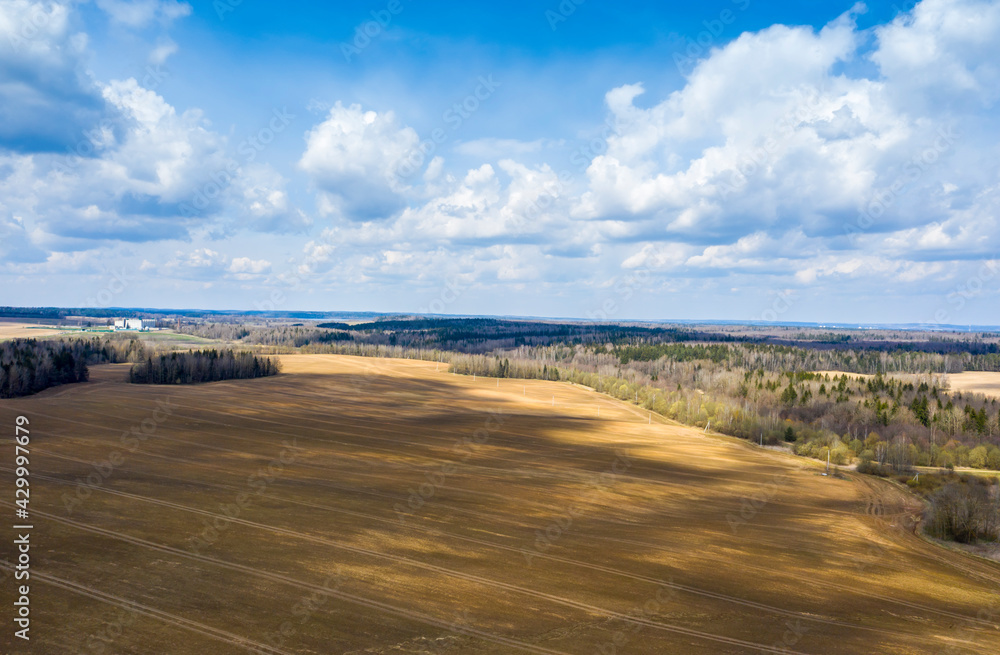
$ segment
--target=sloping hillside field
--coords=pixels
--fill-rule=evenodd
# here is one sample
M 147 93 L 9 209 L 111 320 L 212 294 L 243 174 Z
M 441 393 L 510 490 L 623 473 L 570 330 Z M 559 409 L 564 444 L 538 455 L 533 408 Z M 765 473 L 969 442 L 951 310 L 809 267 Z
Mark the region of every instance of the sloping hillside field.
M 0 401 L 0 421 L 11 436 L 18 414 L 31 420 L 31 653 L 227 654 L 232 653 L 559 653 L 616 655 L 628 653 L 1000 653 L 1000 566 L 926 543 L 912 532 L 912 519 L 921 509 L 901 491 L 874 479 L 825 477 L 814 463 L 674 425 L 580 387 L 560 383 L 457 377 L 431 363 L 329 356 L 289 356 L 277 378 L 182 387 L 128 386 L 121 366 L 94 367 L 90 383 L 53 389 L 31 398 Z M 8 438 L 1 461 L 5 479 L 13 479 L 14 445 Z M 11 643 L 11 598 L 6 598 L 3 643 Z M 13 518 L 13 486 L 7 483 L 3 507 Z

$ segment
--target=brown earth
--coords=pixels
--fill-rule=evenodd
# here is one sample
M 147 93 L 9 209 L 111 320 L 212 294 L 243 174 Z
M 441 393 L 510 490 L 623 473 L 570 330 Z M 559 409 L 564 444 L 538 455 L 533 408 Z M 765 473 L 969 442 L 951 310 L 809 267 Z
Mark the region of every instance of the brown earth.
M 282 376 L 181 387 L 126 385 L 124 366 L 93 367 L 92 381 L 0 403 L 0 422 L 12 436 L 16 415 L 30 418 L 32 642 L 14 652 L 167 654 L 236 653 L 685 653 L 1000 653 L 1000 566 L 927 543 L 913 533 L 920 506 L 908 493 L 882 481 L 849 473 L 849 479 L 822 476 L 816 463 L 670 423 L 588 390 L 560 383 L 456 377 L 426 362 L 327 356 L 287 356 Z M 13 516 L 13 445 L 9 441 L 0 460 L 9 490 L 2 504 Z M 2 652 L 9 652 L 12 607 L 4 602 Z M 8 538 L 3 557 L 15 557 Z

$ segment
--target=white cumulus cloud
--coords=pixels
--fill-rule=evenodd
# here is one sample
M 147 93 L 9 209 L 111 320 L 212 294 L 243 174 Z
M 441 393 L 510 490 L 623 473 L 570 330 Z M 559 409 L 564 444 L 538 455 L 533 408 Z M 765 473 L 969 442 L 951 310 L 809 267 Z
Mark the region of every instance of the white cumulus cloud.
M 330 111 L 326 119 L 306 134 L 306 149 L 299 162 L 299 167 L 324 196 L 321 207 L 329 213 L 353 220 L 386 218 L 403 207 L 404 201 L 401 194 L 406 184 L 400 168 L 416 148 L 420 138 L 412 128 L 400 125 L 392 112 L 379 113 L 362 109 L 360 105 L 343 106 L 339 101 Z

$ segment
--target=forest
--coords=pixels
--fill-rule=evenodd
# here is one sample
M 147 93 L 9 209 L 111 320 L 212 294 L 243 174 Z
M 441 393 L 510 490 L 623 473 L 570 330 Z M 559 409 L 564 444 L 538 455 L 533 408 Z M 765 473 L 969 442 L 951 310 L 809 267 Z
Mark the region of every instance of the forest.
M 137 384 L 193 384 L 226 380 L 251 379 L 276 375 L 280 372 L 280 363 L 275 359 L 256 355 L 249 352 L 236 352 L 230 349 L 223 350 L 208 349 L 199 351 L 183 352 L 173 352 L 151 356 L 134 364 L 129 373 L 129 382 Z
M 30 395 L 54 386 L 87 381 L 89 375 L 88 364 L 124 362 L 141 355 L 146 349 L 140 341 L 104 340 L 95 338 L 46 341 L 31 339 L 17 339 L 0 342 L 0 398 L 10 398 Z
M 500 319 L 476 318 L 472 319 L 386 319 L 356 324 L 338 323 L 321 323 L 309 326 L 251 326 L 220 323 L 185 325 L 181 331 L 196 336 L 260 345 L 295 347 L 318 346 L 336 341 L 351 341 L 359 344 L 482 354 L 527 345 L 547 345 L 563 343 L 591 343 L 618 342 L 633 339 L 647 339 L 663 342 L 691 341 L 704 338 L 723 341 L 735 341 L 734 337 L 714 333 L 702 334 L 681 328 L 604 324 L 555 323 L 535 321 L 515 321 Z
M 837 370 L 851 373 L 872 374 L 979 371 L 1000 371 L 1000 347 L 993 336 L 958 339 L 889 333 L 891 338 L 876 339 L 871 336 L 803 332 L 785 337 L 725 333 L 710 326 L 687 327 L 600 323 L 567 323 L 481 318 L 459 319 L 402 319 L 394 318 L 355 324 L 339 322 L 306 325 L 260 326 L 226 323 L 185 324 L 181 331 L 196 336 L 254 345 L 306 349 L 310 352 L 342 352 L 342 345 L 399 347 L 407 350 L 489 355 L 536 357 L 529 349 L 583 345 L 598 355 L 610 354 L 624 364 L 635 361 L 655 361 L 665 358 L 674 361 L 706 360 L 736 368 L 763 368 L 768 371 Z
M 88 380 L 88 370 L 84 353 L 68 344 L 55 344 L 33 340 L 14 340 L 0 343 L 0 398 L 10 398 L 29 395 L 54 386 L 84 381 Z

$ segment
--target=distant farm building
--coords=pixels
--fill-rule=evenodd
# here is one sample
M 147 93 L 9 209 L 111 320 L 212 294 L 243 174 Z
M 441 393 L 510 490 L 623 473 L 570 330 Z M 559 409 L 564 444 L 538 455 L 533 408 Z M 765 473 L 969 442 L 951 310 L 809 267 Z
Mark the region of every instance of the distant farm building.
M 136 331 L 147 331 L 152 327 L 151 322 L 140 319 L 116 319 L 114 325 L 114 330 L 117 331 L 121 330 Z

